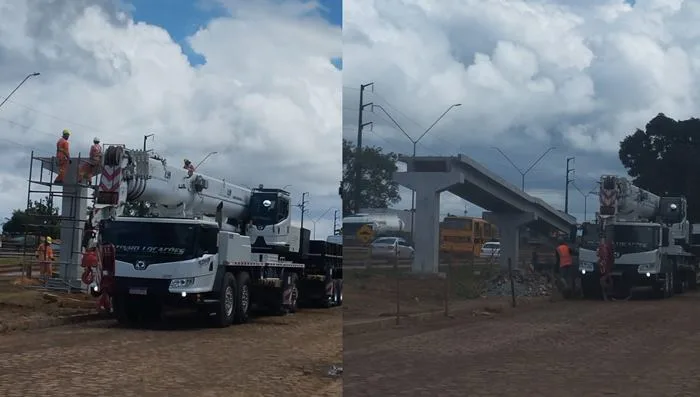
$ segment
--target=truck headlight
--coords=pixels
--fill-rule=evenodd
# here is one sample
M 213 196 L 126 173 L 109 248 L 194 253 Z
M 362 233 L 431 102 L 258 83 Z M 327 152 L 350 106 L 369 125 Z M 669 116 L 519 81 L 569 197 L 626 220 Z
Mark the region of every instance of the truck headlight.
M 170 287 L 168 288 L 173 289 L 180 289 L 189 287 L 193 285 L 195 281 L 195 277 L 191 277 L 189 278 L 185 278 L 175 279 L 171 280 Z
M 583 273 L 585 274 L 587 272 L 593 272 L 595 268 L 595 264 L 592 262 L 587 262 L 583 261 L 579 263 L 579 270 Z
M 657 271 L 657 263 L 649 263 L 647 264 L 642 264 L 638 266 L 638 273 L 656 273 Z

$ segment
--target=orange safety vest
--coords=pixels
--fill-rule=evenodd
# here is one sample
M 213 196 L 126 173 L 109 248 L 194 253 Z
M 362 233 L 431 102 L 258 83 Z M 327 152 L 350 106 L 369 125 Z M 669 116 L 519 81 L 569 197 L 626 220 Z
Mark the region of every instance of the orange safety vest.
M 90 160 L 96 163 L 100 161 L 102 154 L 102 147 L 98 144 L 93 144 L 90 149 Z
M 66 160 L 70 159 L 69 146 L 69 142 L 65 139 L 62 137 L 58 140 L 57 145 L 57 152 L 56 157 L 60 160 Z
M 36 255 L 37 259 L 41 262 L 53 261 L 54 259 L 54 254 L 51 246 L 47 244 L 43 243 L 42 242 L 37 249 Z
M 571 266 L 573 262 L 572 259 L 571 253 L 569 247 L 565 244 L 560 244 L 556 249 L 556 250 L 559 255 L 560 267 L 564 267 Z

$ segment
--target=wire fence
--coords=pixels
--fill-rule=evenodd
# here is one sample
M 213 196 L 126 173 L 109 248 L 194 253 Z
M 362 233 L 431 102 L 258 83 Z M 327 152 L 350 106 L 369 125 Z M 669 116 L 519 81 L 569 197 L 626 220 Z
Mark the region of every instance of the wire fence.
M 477 310 L 488 305 L 485 298 L 495 298 L 504 304 L 516 305 L 520 297 L 532 297 L 549 295 L 552 290 L 553 255 L 549 255 L 547 248 L 540 248 L 540 253 L 534 248 L 521 246 L 520 255 L 516 260 L 506 260 L 508 267 L 501 268 L 498 256 L 467 256 L 441 261 L 437 268 L 437 272 L 425 274 L 411 271 L 412 258 L 373 254 L 368 248 L 344 247 L 344 321 L 357 321 L 373 319 L 380 317 L 395 317 L 398 325 L 404 317 L 425 312 L 444 312 L 444 316 L 451 316 L 456 309 L 471 308 Z

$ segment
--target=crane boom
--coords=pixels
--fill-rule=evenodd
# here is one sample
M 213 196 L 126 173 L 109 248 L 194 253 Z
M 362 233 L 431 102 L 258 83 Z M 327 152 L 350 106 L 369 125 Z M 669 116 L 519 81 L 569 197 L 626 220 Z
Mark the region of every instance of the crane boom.
M 220 209 L 223 218 L 239 223 L 248 219 L 251 190 L 220 179 L 215 178 L 196 172 L 189 178 L 185 169 L 169 166 L 165 159 L 152 155 L 145 151 L 126 149 L 120 146 L 109 146 L 105 152 L 103 169 L 97 193 L 96 208 L 109 212 L 113 215 L 120 215 L 126 203 L 136 201 L 143 201 L 155 203 L 159 214 L 168 217 L 192 218 L 206 216 L 215 216 Z
M 622 177 L 610 175 L 602 175 L 600 182 L 600 191 L 599 195 L 600 205 L 600 215 L 604 218 L 614 217 L 619 220 L 634 221 L 649 221 L 654 219 L 658 215 L 660 206 L 661 198 L 653 193 L 635 186 L 627 179 Z

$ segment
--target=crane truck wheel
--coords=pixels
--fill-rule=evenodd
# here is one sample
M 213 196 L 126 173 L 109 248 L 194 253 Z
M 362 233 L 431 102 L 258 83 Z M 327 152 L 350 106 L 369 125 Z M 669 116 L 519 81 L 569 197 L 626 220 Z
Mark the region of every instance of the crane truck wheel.
M 247 322 L 249 319 L 251 298 L 250 287 L 250 277 L 248 273 L 244 271 L 242 271 L 235 276 L 237 283 L 237 297 L 235 301 L 235 306 L 234 323 L 241 324 Z
M 133 304 L 127 295 L 123 294 L 118 294 L 113 297 L 114 313 L 116 316 L 117 321 L 120 325 L 130 327 L 138 324 L 140 318 L 137 306 Z
M 236 304 L 238 294 L 237 293 L 237 283 L 232 273 L 226 272 L 223 278 L 221 288 L 219 292 L 218 306 L 213 321 L 215 326 L 222 328 L 226 327 L 232 324 L 235 316 Z

